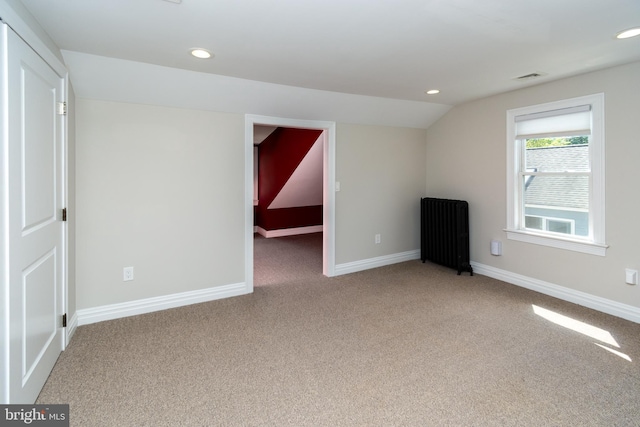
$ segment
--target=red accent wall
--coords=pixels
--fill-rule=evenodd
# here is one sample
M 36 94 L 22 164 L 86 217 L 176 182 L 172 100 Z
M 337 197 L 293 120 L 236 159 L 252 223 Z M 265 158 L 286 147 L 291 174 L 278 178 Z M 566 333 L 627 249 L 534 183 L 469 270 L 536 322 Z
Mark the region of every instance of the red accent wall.
M 271 230 L 318 225 L 322 225 L 322 205 L 276 209 L 267 209 L 321 134 L 321 130 L 296 129 L 292 128 L 279 128 L 259 145 L 258 184 L 258 192 L 259 204 L 256 210 L 256 225 L 266 230 Z

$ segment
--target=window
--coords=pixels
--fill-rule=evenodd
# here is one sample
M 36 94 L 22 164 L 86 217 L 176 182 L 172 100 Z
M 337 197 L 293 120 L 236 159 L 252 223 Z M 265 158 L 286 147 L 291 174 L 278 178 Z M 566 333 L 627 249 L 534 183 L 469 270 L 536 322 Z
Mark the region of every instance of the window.
M 507 238 L 516 240 L 604 256 L 606 249 L 604 231 L 604 98 L 602 94 L 577 98 L 507 111 L 508 144 L 507 219 Z

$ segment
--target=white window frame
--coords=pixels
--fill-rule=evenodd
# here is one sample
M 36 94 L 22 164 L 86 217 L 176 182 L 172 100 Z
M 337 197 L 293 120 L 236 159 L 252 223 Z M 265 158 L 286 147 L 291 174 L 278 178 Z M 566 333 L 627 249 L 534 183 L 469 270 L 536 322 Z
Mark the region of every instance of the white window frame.
M 575 220 L 571 219 L 564 218 L 550 217 L 539 215 L 530 215 L 524 214 L 525 222 L 527 217 L 536 218 L 540 218 L 542 225 L 542 230 L 549 232 L 549 222 L 558 222 L 568 224 L 571 230 L 571 234 L 575 233 Z M 529 230 L 536 230 L 538 229 L 532 228 L 526 228 Z M 565 233 L 559 233 L 562 234 L 567 234 Z
M 605 160 L 604 137 L 604 94 L 600 93 L 586 96 L 509 110 L 507 112 L 507 226 L 505 230 L 508 239 L 596 255 L 605 256 L 608 246 L 605 242 Z M 591 105 L 591 136 L 589 147 L 590 174 L 589 179 L 589 231 L 588 236 L 565 235 L 524 228 L 523 195 L 520 172 L 522 166 L 524 145 L 516 139 L 516 117 L 529 114 L 536 114 L 577 107 L 582 105 Z

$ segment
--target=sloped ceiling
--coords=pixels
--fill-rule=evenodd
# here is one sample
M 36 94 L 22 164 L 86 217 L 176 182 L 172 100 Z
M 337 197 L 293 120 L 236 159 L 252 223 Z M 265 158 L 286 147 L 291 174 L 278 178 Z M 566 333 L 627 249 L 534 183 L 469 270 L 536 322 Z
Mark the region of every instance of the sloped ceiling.
M 305 206 L 314 206 L 323 205 L 323 149 L 322 138 L 319 138 L 314 144 L 295 170 L 289 179 L 268 207 L 268 209 L 276 209 Z
M 270 134 L 274 132 L 277 128 L 276 126 L 258 125 L 254 125 L 254 131 L 253 129 L 254 137 L 254 145 L 258 145 L 266 139 Z

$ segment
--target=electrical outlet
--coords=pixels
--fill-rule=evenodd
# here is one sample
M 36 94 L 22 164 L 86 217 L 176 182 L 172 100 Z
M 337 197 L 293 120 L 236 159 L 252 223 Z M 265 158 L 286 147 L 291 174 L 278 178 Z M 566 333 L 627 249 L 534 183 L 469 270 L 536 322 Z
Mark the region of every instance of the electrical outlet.
M 381 236 L 380 234 L 376 234 L 374 238 L 375 242 L 375 244 L 380 244 L 381 242 Z
M 134 267 L 125 267 L 123 270 L 123 281 L 130 281 L 134 280 Z

